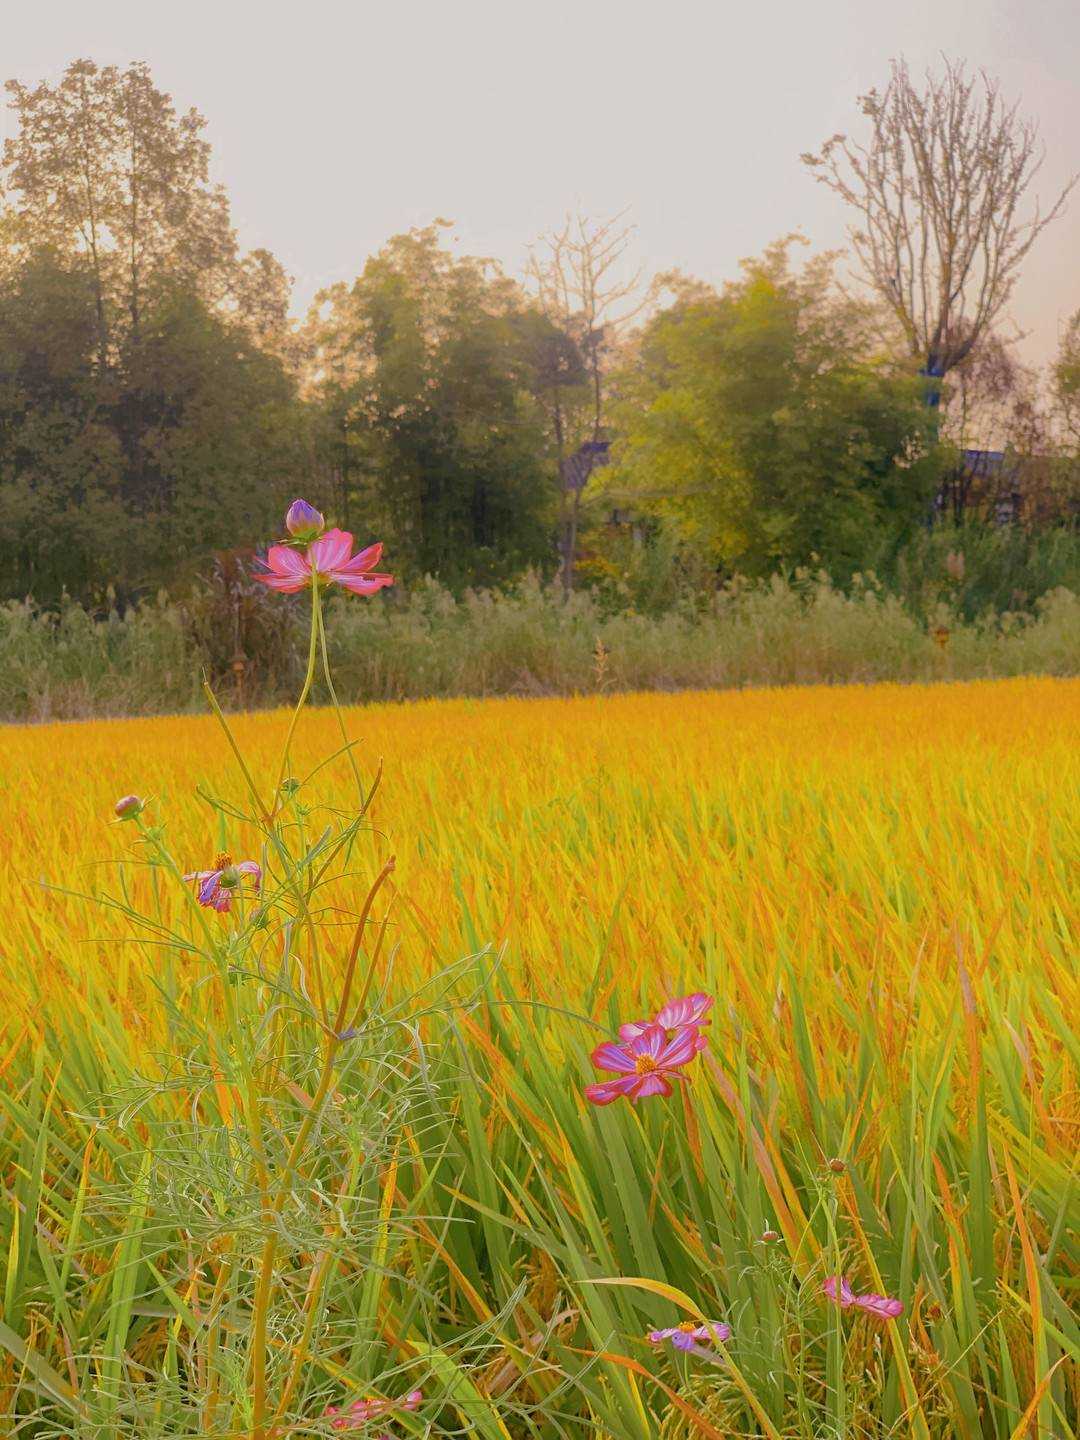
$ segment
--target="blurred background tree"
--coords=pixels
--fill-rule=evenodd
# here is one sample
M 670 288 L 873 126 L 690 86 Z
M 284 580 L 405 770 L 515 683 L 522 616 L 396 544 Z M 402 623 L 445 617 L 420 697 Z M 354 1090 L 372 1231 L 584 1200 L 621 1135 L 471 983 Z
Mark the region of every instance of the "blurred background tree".
M 917 87 L 900 61 L 883 92 L 862 97 L 868 136 L 831 139 L 811 163 L 858 213 L 852 244 L 871 295 L 858 302 L 838 282 L 838 255 L 793 265 L 791 240 L 775 244 L 719 289 L 673 274 L 650 281 L 632 259 L 634 228 L 625 218 L 572 217 L 537 241 L 519 282 L 489 260 L 460 254 L 444 220 L 394 237 L 348 281 L 324 292 L 303 324 L 291 316 L 291 281 L 269 250 L 239 251 L 224 190 L 212 182 L 204 119 L 157 89 L 146 65 L 101 66 L 82 58 L 52 84 L 7 86 L 16 127 L 0 153 L 0 598 L 29 596 L 49 608 L 68 593 L 99 608 L 110 585 L 120 602 L 167 587 L 196 595 L 222 548 L 242 554 L 274 533 L 287 500 L 303 492 L 362 540 L 379 533 L 405 583 L 429 574 L 453 592 L 557 573 L 564 598 L 577 583 L 602 585 L 609 604 L 660 606 L 711 592 L 721 576 L 824 565 L 840 583 L 873 566 L 907 595 L 935 594 L 941 563 L 959 549 L 968 557 L 964 596 L 1041 595 L 1042 581 L 1068 574 L 1080 507 L 1080 315 L 1069 327 L 1049 377 L 1020 366 L 1008 336 L 1007 303 L 1022 263 L 1065 197 L 1041 211 L 1028 197 L 1042 157 L 1036 131 L 988 80 L 952 63 Z M 1009 541 L 981 543 L 974 530 L 1017 529 Z
M 816 257 L 798 271 L 790 263 L 791 242 L 784 240 L 744 266 L 744 276 L 719 292 L 669 276 L 675 299 L 645 326 L 634 362 L 622 378 L 614 465 L 596 483 L 615 502 L 673 527 L 689 546 L 704 552 L 721 569 L 757 575 L 815 559 L 841 577 L 858 568 L 869 537 L 884 527 L 907 529 L 924 515 L 940 466 L 918 383 L 876 347 L 873 309 L 846 296 L 833 284 L 833 256 Z
M 489 260 L 454 256 L 440 243 L 442 223 L 392 238 L 352 285 L 339 285 L 323 294 L 309 323 L 313 392 L 322 417 L 322 435 L 339 437 L 337 508 L 345 524 L 362 515 L 364 529 L 392 535 L 396 568 L 414 576 L 430 574 L 453 586 L 506 581 L 531 566 L 550 566 L 556 490 L 541 395 L 551 385 L 549 356 L 560 348 L 555 329 L 528 305 L 520 287 Z

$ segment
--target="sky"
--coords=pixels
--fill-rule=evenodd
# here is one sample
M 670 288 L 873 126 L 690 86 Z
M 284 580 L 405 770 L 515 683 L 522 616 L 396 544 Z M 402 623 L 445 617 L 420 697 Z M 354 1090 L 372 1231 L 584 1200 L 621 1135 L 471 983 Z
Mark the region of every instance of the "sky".
M 215 178 L 226 184 L 242 246 L 271 248 L 294 277 L 298 312 L 326 284 L 353 277 L 390 235 L 442 216 L 453 220 L 455 243 L 465 252 L 492 256 L 518 274 L 536 237 L 577 209 L 599 218 L 626 211 L 635 224 L 634 259 L 649 272 L 676 268 L 717 285 L 737 273 L 738 262 L 787 232 L 800 230 L 817 250 L 844 245 L 847 217 L 841 201 L 806 172 L 798 158 L 837 130 L 859 134 L 858 94 L 887 80 L 889 59 L 903 55 L 917 72 L 947 55 L 987 69 L 1039 124 L 1048 155 L 1036 191 L 1049 200 L 1080 163 L 1080 0 L 650 0 L 441 0 L 292 0 L 173 0 L 37 0 L 29 5 L 8 0 L 0 44 L 0 78 L 53 79 L 77 56 L 117 65 L 144 59 L 181 110 L 195 105 L 206 118 Z M 1062 220 L 1044 234 L 1029 257 L 1011 309 L 1029 364 L 1051 359 L 1066 318 L 1080 308 L 1080 187 Z

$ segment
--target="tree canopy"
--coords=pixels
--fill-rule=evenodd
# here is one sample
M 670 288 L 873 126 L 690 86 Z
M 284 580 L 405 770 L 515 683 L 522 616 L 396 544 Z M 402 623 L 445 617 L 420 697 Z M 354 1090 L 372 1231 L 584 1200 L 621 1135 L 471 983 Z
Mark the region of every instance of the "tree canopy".
M 935 469 L 926 411 L 916 380 L 874 349 L 872 314 L 835 290 L 828 256 L 793 270 L 787 241 L 745 264 L 742 278 L 718 292 L 676 281 L 676 299 L 645 326 L 634 362 L 623 377 L 614 465 L 601 482 L 605 493 L 667 523 L 724 567 L 757 573 L 816 557 L 841 569 L 856 566 L 871 528 L 910 523 L 925 512 Z

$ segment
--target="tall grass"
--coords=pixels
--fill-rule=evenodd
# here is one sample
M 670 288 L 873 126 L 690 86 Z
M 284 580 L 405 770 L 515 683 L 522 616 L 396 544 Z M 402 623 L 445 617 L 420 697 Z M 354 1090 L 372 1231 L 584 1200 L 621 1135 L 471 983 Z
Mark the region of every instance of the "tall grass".
M 267 1313 L 267 1382 L 277 1403 L 291 1379 L 282 1434 L 328 1434 L 321 1407 L 368 1386 L 388 1395 L 420 1383 L 425 1405 L 393 1422 L 398 1432 L 660 1440 L 694 1436 L 1060 1437 L 1076 1428 L 1077 1160 L 1076 938 L 1080 685 L 1052 680 L 428 703 L 350 712 L 361 777 L 383 779 L 348 858 L 311 906 L 325 932 L 320 973 L 327 994 L 343 982 L 355 915 L 385 855 L 397 856 L 384 946 L 361 1034 L 342 1043 L 316 1137 L 282 1218 Z M 0 1140 L 2 1289 L 0 1410 L 16 1433 L 148 1436 L 251 1433 L 250 1344 L 266 1230 L 244 1117 L 258 1111 L 271 1175 L 314 1105 L 324 1044 L 304 930 L 259 930 L 252 973 L 233 973 L 228 922 L 212 933 L 224 968 L 208 966 L 189 894 L 107 817 L 121 791 L 152 790 L 146 824 L 186 868 L 221 847 L 246 856 L 261 843 L 235 762 L 206 717 L 10 729 L 0 784 L 0 887 L 3 891 Z M 717 996 L 708 1050 L 676 1096 L 596 1110 L 583 1100 L 595 1038 L 690 988 Z M 349 756 L 340 753 L 296 794 L 292 846 L 304 856 L 357 810 Z M 654 1350 L 643 1331 L 699 1312 L 734 1329 L 721 1365 Z M 885 1326 L 825 1304 L 820 1283 L 837 1270 L 905 1301 L 904 1317 Z M 288 717 L 272 712 L 230 722 L 253 775 L 274 773 Z M 352 688 L 392 660 L 363 657 L 387 618 L 337 617 Z M 342 742 L 332 713 L 303 715 L 289 766 L 302 777 Z M 785 636 L 785 600 L 762 595 L 755 641 L 766 664 Z M 90 919 L 84 900 L 40 886 L 41 878 L 117 901 Z M 240 1053 L 265 1104 L 253 1107 L 232 1077 Z M 129 910 L 150 915 L 161 932 L 132 931 Z M 602 664 L 584 624 L 579 663 Z M 929 663 L 959 666 L 957 643 Z
M 530 580 L 507 592 L 472 592 L 458 599 L 432 581 L 362 608 L 332 601 L 326 621 L 344 700 L 399 700 L 440 696 L 534 695 L 765 685 L 1006 677 L 1021 674 L 1073 675 L 1078 671 L 1080 603 L 1075 592 L 1060 586 L 1026 608 L 964 619 L 962 598 L 938 584 L 910 606 L 868 579 L 843 592 L 822 576 L 804 575 L 757 584 L 732 584 L 712 597 L 689 599 L 658 612 L 638 613 L 588 590 L 570 598 Z M 240 626 L 229 595 L 216 604 L 175 606 L 162 599 L 96 620 L 72 603 L 53 616 L 21 603 L 0 607 L 0 718 L 29 720 L 192 711 L 206 708 L 198 674 L 210 673 L 227 709 L 283 703 L 301 682 L 306 654 L 305 612 L 298 598 L 257 596 L 278 606 L 271 624 L 258 616 Z

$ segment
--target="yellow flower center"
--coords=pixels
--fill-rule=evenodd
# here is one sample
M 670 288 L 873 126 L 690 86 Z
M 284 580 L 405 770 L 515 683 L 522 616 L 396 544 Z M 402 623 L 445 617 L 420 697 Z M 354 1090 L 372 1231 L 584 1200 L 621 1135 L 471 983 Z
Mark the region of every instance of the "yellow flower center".
M 635 1069 L 637 1074 L 643 1076 L 651 1074 L 656 1072 L 658 1068 L 656 1061 L 651 1057 L 647 1055 L 642 1055 L 635 1058 Z
M 684 1321 L 679 1324 L 677 1328 L 681 1331 L 687 1333 L 691 1333 L 696 1330 L 697 1327 L 696 1322 Z
M 233 863 L 230 855 L 224 852 L 220 852 L 217 856 L 214 863 L 213 869 L 218 871 L 229 869 Z

